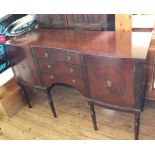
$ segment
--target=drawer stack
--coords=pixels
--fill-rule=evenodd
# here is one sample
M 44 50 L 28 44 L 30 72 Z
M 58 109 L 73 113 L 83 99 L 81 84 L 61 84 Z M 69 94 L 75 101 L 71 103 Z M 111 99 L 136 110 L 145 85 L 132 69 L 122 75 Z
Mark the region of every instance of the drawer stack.
M 80 57 L 79 53 L 74 51 L 62 49 L 50 48 L 51 49 L 45 48 L 33 48 L 33 51 L 37 60 L 39 70 L 41 77 L 42 84 L 45 86 L 49 86 L 55 83 L 66 84 L 76 88 L 79 89 L 82 94 L 84 91 L 83 79 L 81 65 Z

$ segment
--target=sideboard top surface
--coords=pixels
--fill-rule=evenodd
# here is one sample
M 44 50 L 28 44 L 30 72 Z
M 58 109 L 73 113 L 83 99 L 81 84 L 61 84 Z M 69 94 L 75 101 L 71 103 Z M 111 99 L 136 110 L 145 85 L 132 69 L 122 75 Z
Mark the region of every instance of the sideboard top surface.
M 66 30 L 54 30 L 44 29 L 41 29 L 37 30 L 31 31 L 16 37 L 11 38 L 11 39 L 6 42 L 7 45 L 20 46 L 37 47 L 52 48 L 63 48 L 77 51 L 86 54 L 102 56 L 109 56 L 123 58 L 127 58 L 146 59 L 146 57 L 150 43 L 152 33 L 148 32 L 125 32 L 103 31 L 88 31 Z

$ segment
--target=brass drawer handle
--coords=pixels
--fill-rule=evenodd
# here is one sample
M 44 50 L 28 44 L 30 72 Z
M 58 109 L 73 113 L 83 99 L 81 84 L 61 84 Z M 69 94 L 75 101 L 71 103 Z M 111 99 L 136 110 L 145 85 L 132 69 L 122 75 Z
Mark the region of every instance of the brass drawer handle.
M 72 68 L 70 68 L 70 73 L 73 73 L 74 71 L 74 69 Z
M 69 61 L 73 58 L 70 56 L 68 56 L 67 59 Z
M 54 79 L 54 75 L 50 75 L 50 79 Z
M 72 82 L 74 85 L 76 82 L 76 80 L 73 79 Z
M 110 87 L 112 86 L 112 81 L 111 80 L 107 80 L 106 83 L 107 86 Z
M 47 68 L 48 66 L 48 69 L 50 69 L 52 68 L 52 65 L 48 64 Z
M 44 57 L 47 58 L 48 58 L 49 54 L 48 56 L 48 53 L 44 53 Z

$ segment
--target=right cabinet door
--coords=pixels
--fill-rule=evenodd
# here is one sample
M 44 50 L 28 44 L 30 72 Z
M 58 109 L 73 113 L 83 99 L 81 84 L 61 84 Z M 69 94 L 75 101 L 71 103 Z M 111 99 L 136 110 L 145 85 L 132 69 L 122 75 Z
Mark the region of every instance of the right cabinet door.
M 66 17 L 66 15 L 62 14 L 37 14 L 36 17 L 37 21 L 38 21 L 41 28 L 45 28 L 60 29 L 68 29 Z
M 133 60 L 127 59 L 122 59 L 110 57 L 94 56 L 86 56 L 85 60 L 86 62 L 88 72 L 89 86 L 89 94 L 91 98 L 102 102 L 105 103 L 123 106 L 128 107 L 133 107 L 134 103 L 134 81 L 135 63 Z

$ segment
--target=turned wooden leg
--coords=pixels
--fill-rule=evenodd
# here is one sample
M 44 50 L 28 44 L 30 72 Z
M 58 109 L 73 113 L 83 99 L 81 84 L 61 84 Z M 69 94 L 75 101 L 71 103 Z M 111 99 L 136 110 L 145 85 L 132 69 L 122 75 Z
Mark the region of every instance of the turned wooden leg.
M 46 93 L 48 100 L 48 102 L 53 113 L 53 116 L 56 117 L 57 117 L 55 109 L 52 98 L 50 92 L 50 90 L 47 90 Z
M 135 130 L 135 140 L 138 140 L 139 133 L 140 121 L 140 113 L 135 113 L 135 124 L 134 122 Z
M 142 101 L 142 106 L 141 111 L 142 113 L 144 109 L 145 99 Z
M 89 103 L 91 116 L 93 124 L 94 130 L 97 130 L 97 126 L 96 117 L 94 106 L 93 104 Z
M 32 106 L 28 97 L 28 95 L 24 86 L 20 84 L 22 90 L 24 94 L 27 104 L 29 108 L 32 108 Z

